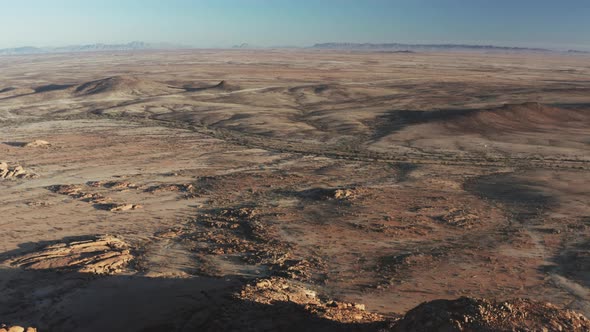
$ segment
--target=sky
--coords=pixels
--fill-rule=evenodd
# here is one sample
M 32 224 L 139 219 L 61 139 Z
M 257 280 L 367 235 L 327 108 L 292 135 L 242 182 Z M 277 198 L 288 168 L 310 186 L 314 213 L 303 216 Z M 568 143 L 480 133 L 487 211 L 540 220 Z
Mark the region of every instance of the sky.
M 0 48 L 27 46 L 59 46 L 98 43 L 125 43 L 130 41 L 163 42 L 203 48 L 224 47 L 245 43 L 255 46 L 310 46 L 316 43 L 335 42 L 466 43 L 590 50 L 590 0 L 191 0 L 0 0 Z

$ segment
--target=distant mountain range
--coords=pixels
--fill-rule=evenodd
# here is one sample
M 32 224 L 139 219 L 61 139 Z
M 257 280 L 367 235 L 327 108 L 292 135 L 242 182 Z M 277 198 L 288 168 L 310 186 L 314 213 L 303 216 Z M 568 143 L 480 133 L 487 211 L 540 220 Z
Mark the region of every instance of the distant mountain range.
M 419 44 L 385 43 L 380 44 L 370 43 L 340 43 L 335 42 L 316 44 L 306 49 L 347 50 L 362 50 L 393 53 L 402 53 L 446 51 L 466 51 L 489 52 L 560 52 L 554 50 L 539 48 L 511 47 L 488 45 L 448 44 Z M 104 44 L 100 43 L 81 45 L 75 45 L 60 47 L 33 47 L 29 46 L 13 48 L 0 49 L 0 56 L 5 55 L 15 55 L 38 54 L 62 53 L 116 51 L 152 50 L 175 49 L 188 49 L 193 47 L 181 45 L 161 43 L 149 43 L 138 41 L 122 44 Z M 231 47 L 237 49 L 291 48 L 298 48 L 293 46 L 273 47 L 267 47 L 255 46 L 245 43 Z M 563 51 L 570 54 L 590 54 L 590 52 L 575 50 Z
M 160 49 L 170 49 L 185 48 L 185 46 L 161 43 L 155 44 L 137 41 L 128 43 L 122 44 L 104 44 L 100 43 L 81 45 L 75 45 L 60 47 L 31 47 L 29 46 L 13 48 L 0 49 L 0 55 L 14 55 L 37 54 L 60 53 L 85 52 L 112 51 L 128 51 L 137 50 Z
M 405 51 L 493 51 L 516 52 L 553 52 L 552 50 L 540 48 L 510 47 L 487 45 L 452 44 L 414 44 L 392 43 L 375 44 L 371 43 L 323 43 L 319 44 L 315 44 L 312 48 L 317 49 L 328 49 L 351 50 L 382 50 Z

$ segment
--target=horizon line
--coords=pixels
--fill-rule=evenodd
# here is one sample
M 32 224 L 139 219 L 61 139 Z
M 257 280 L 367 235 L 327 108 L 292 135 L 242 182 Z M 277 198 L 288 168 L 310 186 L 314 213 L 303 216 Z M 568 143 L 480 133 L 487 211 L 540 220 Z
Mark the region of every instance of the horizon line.
M 78 47 L 105 46 L 109 47 L 142 46 L 146 50 L 155 50 L 159 49 L 163 50 L 202 49 L 220 49 L 220 50 L 233 49 L 312 49 L 319 46 L 373 46 L 377 47 L 382 46 L 419 47 L 471 47 L 492 48 L 510 50 L 527 50 L 553 52 L 586 52 L 590 50 L 590 46 L 580 48 L 581 44 L 576 47 L 527 46 L 524 44 L 518 44 L 514 46 L 507 46 L 507 44 L 497 43 L 442 42 L 414 43 L 416 42 L 362 42 L 340 41 L 316 42 L 312 44 L 304 46 L 296 45 L 271 45 L 267 46 L 252 44 L 246 42 L 227 46 L 213 46 L 209 47 L 169 42 L 148 42 L 135 40 L 127 42 L 102 42 L 70 44 L 64 44 L 56 46 L 33 46 L 32 44 L 10 47 L 1 47 L 0 51 L 4 51 L 24 49 L 33 49 L 50 51 Z

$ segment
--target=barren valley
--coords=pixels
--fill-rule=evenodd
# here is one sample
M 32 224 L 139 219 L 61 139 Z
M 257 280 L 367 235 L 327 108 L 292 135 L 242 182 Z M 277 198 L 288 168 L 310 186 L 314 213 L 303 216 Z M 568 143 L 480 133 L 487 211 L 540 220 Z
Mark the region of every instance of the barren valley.
M 0 260 L 0 323 L 49 331 L 498 331 L 590 331 L 590 284 L 590 59 L 587 55 L 474 53 L 397 53 L 324 50 L 191 50 L 0 56 Z

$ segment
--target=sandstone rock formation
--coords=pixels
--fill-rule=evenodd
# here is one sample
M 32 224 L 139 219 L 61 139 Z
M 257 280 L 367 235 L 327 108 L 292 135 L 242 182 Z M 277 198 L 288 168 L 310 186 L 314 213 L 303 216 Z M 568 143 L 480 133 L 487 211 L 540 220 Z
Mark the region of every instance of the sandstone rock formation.
M 106 274 L 116 274 L 122 271 L 134 258 L 129 244 L 120 238 L 108 235 L 94 236 L 51 244 L 41 248 L 39 250 L 7 260 L 6 262 L 13 266 L 21 267 L 26 269 L 43 270 L 54 270 L 75 271 L 83 273 L 89 273 L 101 275 Z

